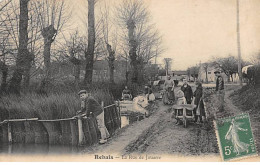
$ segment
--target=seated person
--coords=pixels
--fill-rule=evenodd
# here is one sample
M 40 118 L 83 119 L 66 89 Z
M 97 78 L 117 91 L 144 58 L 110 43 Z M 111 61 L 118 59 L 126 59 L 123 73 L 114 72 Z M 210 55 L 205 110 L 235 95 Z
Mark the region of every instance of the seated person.
M 155 101 L 155 97 L 150 86 L 149 85 L 145 85 L 144 93 L 146 97 L 149 102 Z
M 130 91 L 126 85 L 125 88 L 122 93 L 122 99 L 125 100 L 131 100 L 132 98 L 131 92 Z

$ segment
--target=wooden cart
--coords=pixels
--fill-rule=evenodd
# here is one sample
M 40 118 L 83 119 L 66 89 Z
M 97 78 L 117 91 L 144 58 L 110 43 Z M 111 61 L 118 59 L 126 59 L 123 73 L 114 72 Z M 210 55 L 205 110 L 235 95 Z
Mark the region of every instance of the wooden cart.
M 181 105 L 173 105 L 172 108 L 174 110 L 175 116 L 176 119 L 182 121 L 183 123 L 184 128 L 186 128 L 188 124 L 189 121 L 194 120 L 195 116 L 193 113 L 193 109 L 195 108 L 195 105 L 187 104 L 183 104 Z

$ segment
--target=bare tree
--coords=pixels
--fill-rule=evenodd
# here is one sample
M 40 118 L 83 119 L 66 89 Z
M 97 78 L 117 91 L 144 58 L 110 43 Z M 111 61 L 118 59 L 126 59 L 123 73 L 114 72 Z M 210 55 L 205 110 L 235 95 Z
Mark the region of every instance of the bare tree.
M 117 12 L 117 19 L 122 30 L 123 29 L 127 28 L 128 35 L 123 35 L 122 36 L 122 40 L 126 40 L 123 42 L 126 46 L 123 46 L 123 54 L 130 59 L 130 63 L 132 71 L 132 82 L 138 82 L 138 77 L 141 78 L 142 76 L 142 71 L 145 65 L 148 64 L 151 59 L 159 56 L 163 51 L 161 44 L 161 37 L 153 24 L 150 23 L 150 15 L 148 10 L 143 1 L 133 0 L 124 0 L 123 3 L 116 8 Z M 125 34 L 126 32 L 122 32 Z
M 0 15 L 0 20 L 2 20 L 2 28 L 4 29 L 4 33 L 6 33 L 2 36 L 6 39 L 5 46 L 3 45 L 8 52 L 7 56 L 4 60 L 12 65 L 14 65 L 13 59 L 16 59 L 17 51 L 19 48 L 19 20 L 19 8 L 18 1 L 13 0 L 15 1 L 10 2 L 8 6 L 6 8 L 2 15 Z M 31 75 L 30 71 L 31 67 L 35 61 L 35 55 L 39 54 L 39 53 L 41 46 L 38 41 L 41 39 L 39 27 L 39 17 L 34 11 L 34 7 L 30 1 L 28 3 L 28 30 L 27 28 L 28 36 L 28 45 L 27 47 L 29 52 L 28 57 L 28 65 L 24 67 L 24 70 L 22 78 L 23 78 L 23 88 L 24 90 L 28 89 L 29 84 Z
M 105 3 L 104 9 L 103 7 L 101 10 L 101 16 L 102 14 L 101 21 L 102 25 L 103 39 L 105 47 L 108 53 L 107 59 L 109 66 L 110 83 L 114 83 L 114 71 L 115 67 L 114 64 L 115 58 L 115 54 L 117 43 L 117 35 L 116 30 L 114 31 L 111 30 L 112 28 L 110 15 L 110 11 L 109 6 Z
M 169 70 L 171 67 L 172 62 L 172 58 L 164 58 L 165 69 L 166 71 L 166 76 L 170 75 L 169 74 Z
M 195 65 L 197 66 L 194 66 L 190 67 L 190 70 L 189 68 L 191 76 L 195 79 L 194 80 L 195 82 L 198 77 L 199 71 L 199 66 Z
M 92 83 L 93 67 L 94 60 L 95 44 L 96 38 L 95 33 L 96 35 L 95 28 L 95 0 L 88 0 L 88 41 L 87 50 L 85 53 L 86 62 L 85 71 L 84 84 L 90 84 Z
M 51 48 L 52 44 L 55 40 L 55 39 L 58 34 L 62 29 L 69 18 L 70 12 L 66 9 L 64 0 L 54 1 L 56 0 L 40 0 L 34 2 L 35 9 L 35 13 L 40 16 L 39 17 L 41 30 L 41 34 L 44 39 L 44 52 L 43 50 L 44 61 L 45 77 L 42 84 L 44 84 L 48 86 L 49 79 L 51 74 L 50 72 L 51 58 Z M 46 88 L 43 85 L 42 88 Z
M 27 32 L 28 24 L 28 19 L 29 21 L 28 14 L 28 4 L 29 0 L 20 0 L 20 7 L 19 26 L 19 43 L 18 54 L 16 60 L 16 65 L 12 78 L 11 78 L 9 87 L 8 91 L 11 93 L 20 93 L 21 86 L 22 76 L 26 67 L 29 65 L 30 65 L 31 59 L 30 55 L 29 57 L 29 52 L 27 48 L 28 44 L 28 30 Z
M 138 78 L 139 71 L 138 70 L 137 48 L 138 46 L 137 39 L 135 34 L 135 30 L 137 25 L 147 21 L 149 16 L 148 12 L 146 7 L 142 1 L 132 0 L 124 0 L 122 4 L 116 9 L 118 13 L 117 15 L 118 19 L 120 25 L 124 27 L 126 26 L 128 30 L 128 39 L 127 39 L 129 43 L 129 55 L 131 67 L 133 72 L 132 75 L 132 82 L 135 83 L 137 82 Z
M 74 66 L 75 86 L 79 86 L 80 78 L 80 68 L 83 62 L 83 56 L 84 52 L 86 49 L 86 47 L 84 43 L 85 42 L 84 38 L 79 35 L 79 31 L 77 29 L 75 32 L 71 33 L 69 38 L 70 39 L 66 40 L 66 46 L 65 50 L 67 49 L 69 55 L 68 56 L 66 52 L 64 53 L 65 55 Z
M 206 76 L 206 83 L 208 83 L 208 74 L 209 62 L 208 64 L 207 62 L 203 64 L 203 68 L 205 72 Z
M 213 61 L 213 65 L 214 65 L 223 70 L 223 72 L 228 76 L 228 80 L 229 82 L 231 77 L 232 81 L 233 81 L 233 74 L 236 73 L 237 73 L 237 64 L 238 60 L 233 56 L 228 56 L 230 57 L 220 58 L 215 58 L 214 63 Z

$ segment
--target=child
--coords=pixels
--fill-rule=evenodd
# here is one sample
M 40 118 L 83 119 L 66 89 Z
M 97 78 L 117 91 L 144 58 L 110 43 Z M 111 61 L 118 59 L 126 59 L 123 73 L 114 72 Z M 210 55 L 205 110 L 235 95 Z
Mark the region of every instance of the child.
M 98 126 L 99 129 L 101 134 L 101 138 L 99 141 L 100 144 L 103 144 L 107 142 L 107 140 L 109 137 L 110 136 L 108 131 L 105 125 L 104 120 L 104 111 L 101 105 L 91 96 L 89 94 L 86 90 L 82 90 L 77 94 L 80 96 L 81 102 L 81 110 L 76 113 L 79 114 L 84 113 L 88 117 L 92 116 L 96 118 Z

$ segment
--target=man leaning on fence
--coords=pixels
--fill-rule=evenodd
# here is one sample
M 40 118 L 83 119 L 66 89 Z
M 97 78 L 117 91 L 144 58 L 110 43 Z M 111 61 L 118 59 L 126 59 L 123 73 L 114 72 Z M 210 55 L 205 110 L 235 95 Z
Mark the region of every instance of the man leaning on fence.
M 216 90 L 218 98 L 219 104 L 219 108 L 218 106 L 219 112 L 223 112 L 224 110 L 224 94 L 225 96 L 224 87 L 224 80 L 222 76 L 221 75 L 219 70 L 215 71 L 214 73 L 216 76 Z
M 91 116 L 96 118 L 98 126 L 99 129 L 101 134 L 101 138 L 99 141 L 100 144 L 103 144 L 107 142 L 107 140 L 109 137 L 110 136 L 108 131 L 105 125 L 104 118 L 104 110 L 100 104 L 85 90 L 81 90 L 78 94 L 80 96 L 81 102 L 81 110 L 77 112 L 78 115 L 83 114 L 84 114 L 88 117 L 90 117 Z

